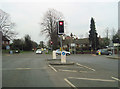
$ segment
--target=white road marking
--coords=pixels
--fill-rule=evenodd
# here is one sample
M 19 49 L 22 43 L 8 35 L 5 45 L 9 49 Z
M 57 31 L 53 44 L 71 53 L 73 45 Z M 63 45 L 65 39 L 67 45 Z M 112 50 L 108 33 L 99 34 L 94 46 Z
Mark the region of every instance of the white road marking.
M 81 72 L 87 73 L 87 71 L 78 71 Z
M 76 63 L 76 65 L 84 67 L 93 71 L 97 71 L 95 69 L 82 65 L 78 63 Z
M 30 69 L 32 68 L 15 68 L 18 70 Z
M 59 69 L 59 71 L 71 72 L 78 72 L 75 70 L 65 70 Z
M 120 79 L 113 77 L 110 78 L 117 80 L 118 81 L 120 81 Z
M 56 67 L 69 67 L 67 66 L 53 66 Z
M 56 72 L 58 71 L 52 66 L 50 65 L 48 66 L 52 68 L 50 69 L 52 69 Z
M 99 79 L 87 78 L 83 78 L 71 77 L 67 77 L 71 79 L 75 79 L 88 80 L 98 81 L 111 82 L 115 82 L 115 80 L 109 80 L 103 79 Z
M 75 85 L 73 85 L 70 81 L 65 78 L 63 79 L 72 87 L 76 89 L 77 89 Z

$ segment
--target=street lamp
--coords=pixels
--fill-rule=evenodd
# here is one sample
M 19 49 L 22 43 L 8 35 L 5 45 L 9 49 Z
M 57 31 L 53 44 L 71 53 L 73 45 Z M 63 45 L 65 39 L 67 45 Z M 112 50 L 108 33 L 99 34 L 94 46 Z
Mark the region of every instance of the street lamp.
M 119 56 L 119 38 L 117 36 L 116 41 L 118 43 L 117 48 L 117 52 Z

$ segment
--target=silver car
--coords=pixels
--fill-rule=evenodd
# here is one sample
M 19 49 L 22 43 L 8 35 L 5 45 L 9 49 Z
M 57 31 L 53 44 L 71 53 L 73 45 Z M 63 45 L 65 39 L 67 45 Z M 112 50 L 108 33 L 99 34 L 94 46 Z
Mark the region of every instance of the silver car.
M 42 53 L 41 49 L 37 49 L 36 54 L 42 54 Z
M 56 52 L 57 55 L 61 55 L 61 53 L 60 49 L 57 49 Z M 64 50 L 62 51 L 65 51 L 66 55 L 70 55 L 70 52 Z

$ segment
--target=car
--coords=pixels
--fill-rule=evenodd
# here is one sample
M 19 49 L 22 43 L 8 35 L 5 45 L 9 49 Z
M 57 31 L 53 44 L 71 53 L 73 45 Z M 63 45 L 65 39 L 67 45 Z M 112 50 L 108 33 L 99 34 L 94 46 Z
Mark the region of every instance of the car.
M 60 49 L 57 49 L 56 52 L 57 55 L 61 55 L 61 53 Z M 70 52 L 63 50 L 64 51 L 65 51 L 66 55 L 70 55 L 71 53 Z
M 107 50 L 108 49 L 100 49 L 96 51 L 96 55 L 100 54 L 99 53 L 100 51 L 101 55 L 112 55 L 112 52 Z
M 20 53 L 20 51 L 21 50 L 18 49 L 14 50 L 14 53 Z
M 36 54 L 42 54 L 42 53 L 41 49 L 37 49 L 36 52 Z

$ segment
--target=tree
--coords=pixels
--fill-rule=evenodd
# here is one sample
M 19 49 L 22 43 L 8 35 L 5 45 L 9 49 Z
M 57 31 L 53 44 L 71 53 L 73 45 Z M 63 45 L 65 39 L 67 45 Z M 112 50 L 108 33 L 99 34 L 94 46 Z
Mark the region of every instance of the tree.
M 58 21 L 63 19 L 63 17 L 62 13 L 57 11 L 54 9 L 49 9 L 45 14 L 43 20 L 41 24 L 42 28 L 41 32 L 45 34 L 46 34 L 50 41 L 51 40 L 53 43 L 53 49 L 56 49 L 58 47 L 59 43 L 59 41 L 57 33 L 57 23 Z
M 20 39 L 14 39 L 12 45 L 11 44 L 12 48 L 12 49 L 16 49 L 23 50 L 23 46 L 24 44 L 22 40 Z
M 109 46 L 110 42 L 110 39 L 106 37 L 104 38 L 99 38 L 99 47 L 102 48 L 107 48 L 105 47 Z
M 114 44 L 115 43 L 120 43 L 120 35 L 118 33 L 114 35 L 112 40 Z
M 24 40 L 25 38 L 25 42 L 24 45 L 25 43 L 24 50 L 29 51 L 33 50 L 32 49 L 32 44 L 31 37 L 27 34 L 26 36 L 25 34 Z
M 73 34 L 71 33 L 70 35 L 72 39 L 73 35 Z
M 92 18 L 91 17 L 91 21 L 89 35 L 89 42 L 91 46 L 92 49 L 95 50 L 98 48 L 99 42 L 97 35 L 98 35 L 96 31 L 94 19 Z
M 2 31 L 3 36 L 4 36 L 10 39 L 12 39 L 18 34 L 16 32 L 12 30 L 15 25 L 15 23 L 11 22 L 10 17 L 11 16 L 7 13 L 1 10 L 0 11 L 0 31 Z
M 42 41 L 40 41 L 40 45 L 39 43 L 40 48 L 44 48 L 44 42 Z

